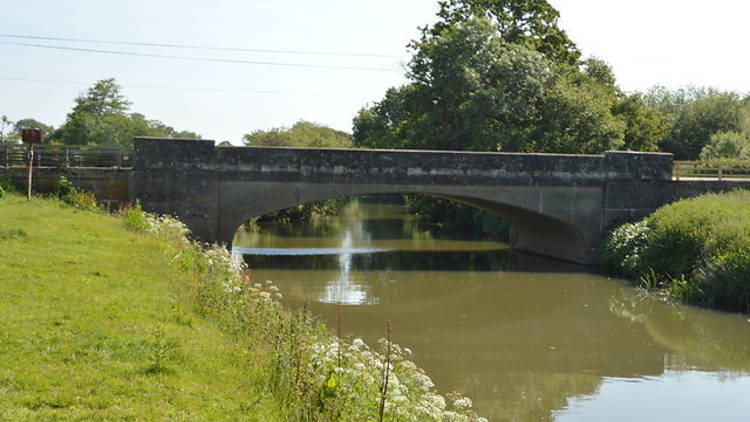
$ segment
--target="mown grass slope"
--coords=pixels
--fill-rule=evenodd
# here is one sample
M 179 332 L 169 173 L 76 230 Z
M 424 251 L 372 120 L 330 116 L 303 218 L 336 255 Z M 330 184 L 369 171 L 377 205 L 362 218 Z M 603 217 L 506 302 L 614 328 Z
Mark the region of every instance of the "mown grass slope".
M 20 196 L 6 195 L 0 199 L 0 421 L 58 421 L 108 420 L 127 421 L 280 420 L 277 403 L 266 392 L 256 356 L 196 313 L 188 292 L 192 282 L 189 274 L 173 270 L 155 238 L 127 230 L 120 218 L 76 210 L 53 200 L 34 199 L 29 203 Z

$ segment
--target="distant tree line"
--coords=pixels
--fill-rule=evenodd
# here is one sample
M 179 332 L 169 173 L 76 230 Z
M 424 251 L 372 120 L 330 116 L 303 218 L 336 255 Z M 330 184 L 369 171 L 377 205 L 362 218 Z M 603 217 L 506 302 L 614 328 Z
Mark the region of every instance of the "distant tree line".
M 173 138 L 193 138 L 200 139 L 200 135 L 190 131 L 178 131 L 158 120 L 148 119 L 142 114 L 130 111 L 131 102 L 121 93 L 121 88 L 112 78 L 98 81 L 85 92 L 74 99 L 74 106 L 59 129 L 32 118 L 21 119 L 15 122 L 10 121 L 6 116 L 0 116 L 0 143 L 19 143 L 21 129 L 27 127 L 35 127 L 43 130 L 45 143 L 76 145 L 117 145 L 130 146 L 134 136 L 149 136 Z
M 352 138 L 350 134 L 308 121 L 300 120 L 292 126 L 288 128 L 284 127 L 273 128 L 269 130 L 256 130 L 243 136 L 243 143 L 247 146 L 288 147 L 344 148 L 348 148 L 352 147 Z

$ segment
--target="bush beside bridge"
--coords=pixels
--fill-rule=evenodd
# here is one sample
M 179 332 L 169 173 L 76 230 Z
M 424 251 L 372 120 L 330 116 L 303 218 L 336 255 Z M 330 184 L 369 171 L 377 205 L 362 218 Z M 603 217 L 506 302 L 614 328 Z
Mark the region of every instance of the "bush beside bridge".
M 644 288 L 659 289 L 672 300 L 713 307 L 726 310 L 750 312 L 750 191 L 737 190 L 729 193 L 709 194 L 677 202 L 663 207 L 642 221 L 621 226 L 612 233 L 603 248 L 602 259 L 603 270 L 609 274 L 631 278 Z

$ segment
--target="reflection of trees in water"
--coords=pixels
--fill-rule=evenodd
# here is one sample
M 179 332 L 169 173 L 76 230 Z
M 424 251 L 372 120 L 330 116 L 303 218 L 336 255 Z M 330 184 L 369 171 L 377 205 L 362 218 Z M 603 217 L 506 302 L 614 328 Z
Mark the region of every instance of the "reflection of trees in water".
M 610 298 L 610 310 L 614 315 L 644 327 L 653 340 L 669 350 L 666 360 L 670 369 L 700 369 L 710 371 L 729 371 L 746 372 L 750 371 L 750 328 L 742 316 L 698 309 L 681 305 L 666 305 L 645 294 L 637 295 L 627 292 Z

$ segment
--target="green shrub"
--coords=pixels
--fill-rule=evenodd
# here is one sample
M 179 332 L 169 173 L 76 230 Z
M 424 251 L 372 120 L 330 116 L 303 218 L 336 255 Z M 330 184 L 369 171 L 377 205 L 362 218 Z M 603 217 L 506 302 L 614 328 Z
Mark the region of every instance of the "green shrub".
M 0 178 L 0 197 L 2 197 L 7 193 L 15 192 L 16 190 L 10 178 L 5 177 L 7 178 Z
M 703 148 L 700 153 L 700 160 L 750 160 L 750 139 L 743 134 L 738 132 L 720 132 L 711 136 L 710 140 Z
M 648 220 L 644 220 L 640 222 L 625 224 L 614 230 L 605 243 L 602 253 L 602 269 L 609 274 L 635 277 L 645 270 L 647 266 L 643 261 L 643 256 L 649 245 L 648 236 L 652 231 L 648 224 Z
M 69 179 L 64 176 L 60 176 L 58 180 L 54 190 L 53 195 L 60 199 L 63 199 L 69 195 L 76 189 L 73 184 Z
M 64 176 L 61 175 L 52 194 L 65 203 L 79 209 L 95 212 L 101 212 L 102 210 L 99 206 L 96 198 L 93 193 L 81 190 L 75 187 L 71 181 Z
M 147 231 L 150 226 L 147 216 L 142 210 L 139 200 L 136 200 L 134 206 L 128 208 L 123 211 L 124 216 L 126 225 L 127 226 L 136 231 L 143 232 Z
M 699 275 L 700 287 L 704 294 L 706 302 L 719 308 L 731 310 L 736 309 L 750 310 L 750 246 L 729 252 L 717 258 L 707 265 Z
M 651 286 L 663 286 L 675 301 L 705 304 L 733 310 L 750 310 L 750 203 L 750 191 L 737 190 L 729 193 L 704 195 L 696 198 L 682 200 L 661 208 L 639 223 L 623 225 L 612 233 L 606 242 L 602 254 L 602 270 L 613 275 L 623 275 Z

